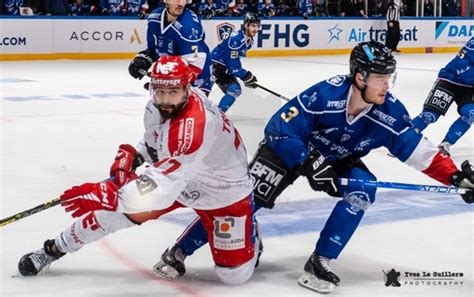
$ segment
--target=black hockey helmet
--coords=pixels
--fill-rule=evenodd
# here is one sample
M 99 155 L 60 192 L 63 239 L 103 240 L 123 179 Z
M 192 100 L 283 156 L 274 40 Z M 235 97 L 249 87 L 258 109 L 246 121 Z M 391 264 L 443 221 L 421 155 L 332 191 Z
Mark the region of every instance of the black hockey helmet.
M 350 55 L 350 74 L 354 77 L 358 71 L 365 77 L 370 73 L 385 74 L 393 74 L 396 69 L 396 61 L 389 49 L 379 42 L 373 41 L 366 42 L 362 42 L 355 46 Z
M 244 19 L 243 23 L 244 25 L 247 24 L 256 23 L 260 24 L 261 20 L 260 19 L 256 13 L 248 12 L 244 15 Z

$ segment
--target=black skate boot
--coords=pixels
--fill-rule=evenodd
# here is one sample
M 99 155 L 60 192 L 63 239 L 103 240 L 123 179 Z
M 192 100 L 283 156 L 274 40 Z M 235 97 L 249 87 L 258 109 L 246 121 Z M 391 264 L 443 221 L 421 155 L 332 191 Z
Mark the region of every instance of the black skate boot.
M 34 252 L 29 253 L 23 256 L 18 263 L 18 267 L 19 271 L 22 276 L 33 276 L 37 275 L 41 272 L 45 272 L 49 267 L 52 262 L 56 260 L 65 255 L 65 253 L 58 251 L 54 244 L 54 240 L 46 240 L 44 243 L 44 247 Z
M 320 293 L 329 293 L 333 291 L 335 286 L 338 286 L 340 282 L 340 278 L 330 269 L 329 264 L 329 259 L 323 257 L 316 253 L 313 253 L 305 264 L 304 269 L 305 271 L 302 276 L 298 279 L 298 283 L 302 286 L 310 289 Z
M 185 256 L 180 249 L 177 244 L 176 244 L 171 247 L 167 248 L 161 257 L 161 260 L 156 264 L 153 267 L 154 272 L 164 279 L 170 280 L 174 279 L 178 276 L 183 276 L 186 271 L 184 262 Z

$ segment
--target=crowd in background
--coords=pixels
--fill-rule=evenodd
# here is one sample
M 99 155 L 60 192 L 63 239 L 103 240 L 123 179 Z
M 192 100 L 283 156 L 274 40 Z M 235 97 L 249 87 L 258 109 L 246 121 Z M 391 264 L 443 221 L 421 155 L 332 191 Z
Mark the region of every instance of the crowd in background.
M 369 0 L 368 12 L 365 8 L 364 0 L 193 0 L 189 7 L 204 19 L 208 19 L 219 16 L 240 16 L 249 11 L 258 13 L 263 18 L 294 16 L 309 18 L 321 16 L 354 16 L 358 17 L 377 16 L 385 16 L 387 5 L 392 0 Z M 162 4 L 162 0 L 0 0 L 0 15 L 52 15 L 63 16 L 67 15 L 76 16 L 134 16 L 142 18 Z M 460 0 L 444 0 L 442 7 L 442 16 L 460 16 Z M 402 0 L 401 14 L 405 16 L 416 16 L 416 0 Z M 426 0 L 424 7 L 424 16 L 434 16 L 434 0 Z

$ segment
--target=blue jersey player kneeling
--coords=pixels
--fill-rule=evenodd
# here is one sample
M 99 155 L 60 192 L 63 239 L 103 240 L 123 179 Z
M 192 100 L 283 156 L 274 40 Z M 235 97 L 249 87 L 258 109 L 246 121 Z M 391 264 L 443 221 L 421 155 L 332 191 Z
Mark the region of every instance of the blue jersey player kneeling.
M 321 293 L 329 293 L 340 283 L 340 279 L 329 267 L 330 260 L 337 258 L 351 238 L 365 213 L 376 199 L 376 187 L 357 184 L 339 184 L 339 178 L 377 180 L 361 159 L 372 150 L 384 146 L 401 161 L 444 184 L 467 188 L 466 193 L 461 196 L 466 203 L 474 203 L 474 172 L 467 160 L 459 171 L 450 157 L 442 154 L 435 146 L 412 127 L 409 115 L 402 103 L 388 91 L 396 69 L 396 60 L 382 43 L 371 41 L 358 44 L 352 51 L 350 59 L 350 75 L 340 75 L 313 85 L 280 108 L 269 121 L 264 132 L 265 138 L 248 167 L 254 181 L 255 210 L 273 207 L 278 196 L 300 176 L 305 177 L 313 190 L 325 192 L 332 196 L 341 197 L 327 220 L 314 250 L 304 266 L 304 272 L 297 282 L 302 286 Z M 185 273 L 184 259 L 206 242 L 205 230 L 200 220 L 195 220 L 173 246 L 167 249 L 154 269 L 162 277 L 174 277 Z
M 211 53 L 213 69 L 212 77 L 213 81 L 217 84 L 224 94 L 219 104 L 219 108 L 225 113 L 235 101 L 237 97 L 241 95 L 242 91 L 236 77 L 240 78 L 244 83 L 246 87 L 255 88 L 257 79 L 251 72 L 241 67 L 240 57 L 245 57 L 247 52 L 253 46 L 253 38 L 258 32 L 260 25 L 260 21 L 257 15 L 253 13 L 246 13 L 244 16 L 244 21 L 241 29 L 226 36 Z
M 200 20 L 195 13 L 184 7 L 192 1 L 188 0 L 163 0 L 165 7 L 160 7 L 151 12 L 148 18 L 147 39 L 147 49 L 138 53 L 131 62 L 128 69 L 131 76 L 137 79 L 142 79 L 147 73 L 153 62 L 157 60 L 160 56 L 167 55 L 174 56 L 179 55 L 189 63 L 191 68 L 195 74 L 195 79 L 193 79 L 193 86 L 197 87 L 207 94 L 209 93 L 212 85 L 210 77 L 211 75 L 211 62 L 209 49 L 205 41 L 205 34 L 201 24 Z
M 421 132 L 429 125 L 437 121 L 440 116 L 444 116 L 453 102 L 457 103 L 457 111 L 460 116 L 450 127 L 439 147 L 445 154 L 449 154 L 449 150 L 450 146 L 456 143 L 468 130 L 474 121 L 474 37 L 471 38 L 451 61 L 443 68 L 439 71 L 438 78 L 424 103 L 422 112 L 413 121 L 414 127 Z

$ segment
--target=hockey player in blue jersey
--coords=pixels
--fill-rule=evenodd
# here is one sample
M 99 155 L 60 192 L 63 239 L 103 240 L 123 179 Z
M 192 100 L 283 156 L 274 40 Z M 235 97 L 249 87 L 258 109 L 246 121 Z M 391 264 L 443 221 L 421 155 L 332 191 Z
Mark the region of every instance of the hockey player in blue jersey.
M 468 161 L 464 162 L 459 171 L 450 157 L 443 154 L 428 140 L 412 128 L 409 115 L 402 103 L 388 91 L 396 69 L 396 60 L 382 43 L 371 41 L 358 44 L 352 51 L 350 59 L 350 75 L 340 75 L 313 85 L 280 108 L 269 121 L 265 129 L 265 140 L 260 146 L 249 166 L 254 182 L 255 210 L 273 207 L 277 197 L 300 176 L 305 176 L 313 190 L 327 192 L 330 196 L 340 197 L 321 232 L 314 251 L 304 266 L 304 272 L 298 281 L 300 285 L 321 293 L 329 293 L 340 283 L 340 279 L 330 268 L 329 261 L 338 257 L 357 228 L 365 212 L 375 200 L 377 190 L 374 186 L 342 185 L 337 178 L 350 178 L 368 180 L 377 180 L 361 159 L 373 149 L 383 146 L 401 161 L 442 183 L 467 188 L 467 192 L 461 196 L 466 203 L 474 203 L 474 173 Z M 154 272 L 165 278 L 172 278 L 185 273 L 184 259 L 207 241 L 202 222 L 195 220 L 173 246 L 164 252 L 159 263 L 154 266 Z
M 253 39 L 259 30 L 260 24 L 260 20 L 255 13 L 245 13 L 244 20 L 241 29 L 226 36 L 211 53 L 213 69 L 212 80 L 217 84 L 224 94 L 219 104 L 219 108 L 225 113 L 235 101 L 238 96 L 242 93 L 241 87 L 236 78 L 240 78 L 244 83 L 246 87 L 255 88 L 257 79 L 251 72 L 243 68 L 240 61 L 240 57 L 245 57 L 247 52 L 253 45 Z
M 146 74 L 153 62 L 163 55 L 180 55 L 192 66 L 197 78 L 193 81 L 193 85 L 199 88 L 206 93 L 209 93 L 211 88 L 211 62 L 209 49 L 205 42 L 205 34 L 201 24 L 200 20 L 195 13 L 185 7 L 188 0 L 165 0 L 165 7 L 160 7 L 153 11 L 148 17 L 147 40 L 147 49 L 138 53 L 131 62 L 128 69 L 131 76 L 137 79 L 142 79 Z
M 457 103 L 457 111 L 460 116 L 450 127 L 441 143 L 438 147 L 446 154 L 449 154 L 449 150 L 450 146 L 456 143 L 468 130 L 474 121 L 474 37 L 470 37 L 472 38 L 465 44 L 454 58 L 443 68 L 438 72 L 438 78 L 424 103 L 422 112 L 413 120 L 413 124 L 416 129 L 421 132 L 429 125 L 437 121 L 440 116 L 444 116 L 453 102 Z

